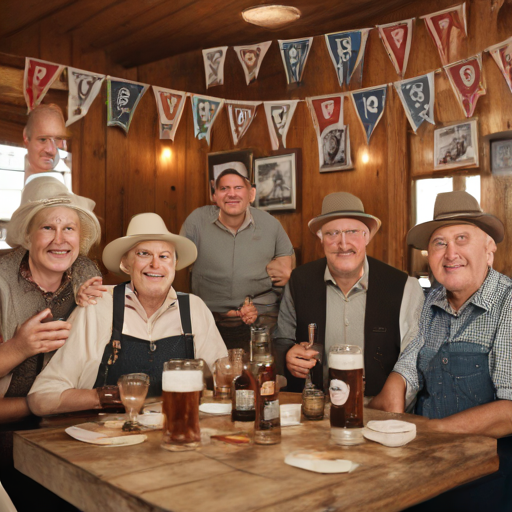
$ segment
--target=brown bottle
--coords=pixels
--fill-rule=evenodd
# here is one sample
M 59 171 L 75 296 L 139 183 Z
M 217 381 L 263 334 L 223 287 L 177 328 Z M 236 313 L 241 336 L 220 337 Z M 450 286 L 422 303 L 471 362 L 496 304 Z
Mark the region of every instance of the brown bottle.
M 232 389 L 232 411 L 231 420 L 247 422 L 255 420 L 255 411 L 256 399 L 258 392 L 258 383 L 253 375 L 250 361 L 244 359 L 242 373 L 234 379 Z

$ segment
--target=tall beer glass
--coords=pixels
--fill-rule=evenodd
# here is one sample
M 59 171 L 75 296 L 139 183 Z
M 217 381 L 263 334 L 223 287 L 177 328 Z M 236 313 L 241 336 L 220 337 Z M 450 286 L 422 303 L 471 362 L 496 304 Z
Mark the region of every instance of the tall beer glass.
M 199 411 L 200 396 L 204 386 L 203 373 L 203 360 L 171 360 L 163 364 L 164 368 L 162 380 L 163 400 L 162 411 L 164 415 L 163 438 L 162 447 L 169 450 L 178 451 L 193 449 L 200 445 Z
M 336 443 L 347 445 L 359 444 L 364 441 L 362 434 L 363 422 L 363 398 L 364 394 L 363 383 L 363 354 L 359 347 L 351 345 L 337 345 L 330 348 L 328 361 L 330 382 L 329 389 L 331 405 L 330 414 L 331 436 Z

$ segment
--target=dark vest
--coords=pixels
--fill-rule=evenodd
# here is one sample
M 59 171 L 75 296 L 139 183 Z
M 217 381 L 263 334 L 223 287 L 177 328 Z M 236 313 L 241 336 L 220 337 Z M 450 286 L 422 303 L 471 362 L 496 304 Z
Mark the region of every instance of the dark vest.
M 399 322 L 401 303 L 408 274 L 368 256 L 369 270 L 369 279 L 366 303 L 364 333 L 365 341 L 364 357 L 365 371 L 365 396 L 375 396 L 380 392 L 400 353 L 401 340 Z M 324 275 L 327 263 L 325 258 L 297 267 L 292 273 L 289 285 L 296 312 L 297 325 L 296 330 L 296 341 L 308 341 L 308 325 L 316 322 L 318 329 L 318 342 L 324 345 L 326 324 L 326 285 Z M 304 379 L 295 378 L 286 370 L 289 391 L 302 391 L 304 384 Z M 312 378 L 315 385 L 321 389 L 323 388 L 323 365 L 317 364 L 313 371 Z

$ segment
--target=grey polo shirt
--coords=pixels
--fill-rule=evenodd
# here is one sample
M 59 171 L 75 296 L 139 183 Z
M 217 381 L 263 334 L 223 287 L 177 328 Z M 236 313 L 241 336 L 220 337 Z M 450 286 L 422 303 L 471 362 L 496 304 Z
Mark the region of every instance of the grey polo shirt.
M 279 221 L 264 211 L 249 207 L 243 224 L 235 234 L 219 221 L 219 208 L 215 206 L 205 206 L 195 210 L 186 218 L 179 235 L 185 236 L 196 244 L 198 251 L 198 257 L 192 268 L 192 293 L 202 298 L 212 312 L 223 313 L 240 306 L 248 294 L 254 296 L 272 289 L 272 282 L 266 270 L 267 265 L 273 258 L 293 255 L 293 246 Z

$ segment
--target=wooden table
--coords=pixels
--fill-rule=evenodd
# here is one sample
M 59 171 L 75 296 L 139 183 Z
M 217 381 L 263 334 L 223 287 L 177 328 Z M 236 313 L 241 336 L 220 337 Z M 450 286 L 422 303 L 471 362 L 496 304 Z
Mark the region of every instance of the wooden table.
M 404 447 L 390 448 L 368 441 L 359 446 L 345 447 L 332 444 L 329 438 L 329 421 L 305 422 L 300 426 L 282 428 L 282 444 L 271 446 L 243 445 L 235 446 L 216 441 L 190 452 L 168 452 L 160 447 L 161 431 L 149 432 L 147 442 L 136 446 L 107 448 L 81 443 L 69 437 L 62 428 L 50 428 L 16 433 L 14 439 L 14 456 L 16 468 L 84 511 L 119 512 L 194 511 L 225 512 L 266 511 L 394 511 L 403 509 L 437 495 L 456 486 L 496 471 L 498 467 L 495 439 L 483 437 L 429 432 L 426 419 L 417 416 L 389 414 L 365 409 L 365 420 L 398 418 L 416 423 L 418 431 L 416 439 Z M 331 451 L 338 458 L 351 460 L 361 465 L 352 473 L 325 475 L 308 472 L 284 464 L 285 455 L 300 448 Z M 201 429 L 239 430 L 253 425 L 237 423 L 235 428 L 227 417 L 201 415 Z M 297 401 L 297 396 L 281 393 L 281 403 Z

